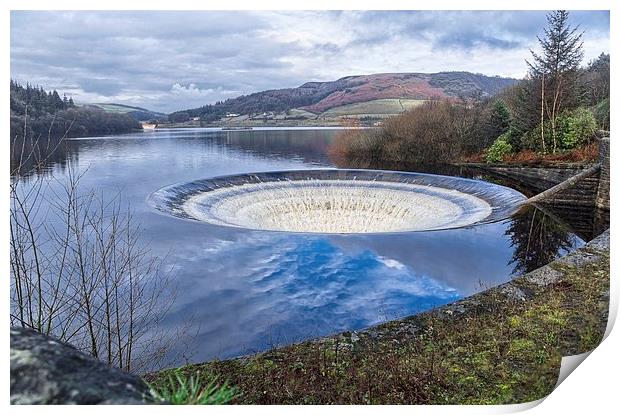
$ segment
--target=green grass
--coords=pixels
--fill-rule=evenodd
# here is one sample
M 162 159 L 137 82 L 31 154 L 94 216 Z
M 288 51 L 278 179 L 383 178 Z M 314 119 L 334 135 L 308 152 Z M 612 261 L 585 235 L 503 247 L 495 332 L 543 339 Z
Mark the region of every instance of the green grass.
M 150 384 L 151 392 L 155 399 L 177 405 L 220 405 L 229 403 L 236 396 L 237 392 L 235 388 L 228 386 L 227 382 L 220 384 L 217 376 L 204 377 L 200 377 L 196 375 L 189 375 L 177 370 Z
M 143 108 L 120 104 L 106 103 L 95 103 L 91 104 L 87 104 L 98 107 L 107 112 L 117 113 L 122 114 L 132 113 L 137 111 L 142 112 L 151 113 L 155 116 L 161 115 L 165 115 L 165 114 L 152 111 Z
M 288 112 L 287 117 L 304 117 L 309 118 L 311 119 L 316 118 L 316 114 L 312 113 L 312 112 L 297 108 L 293 108 Z
M 149 111 L 147 110 L 142 108 L 122 105 L 116 104 L 100 103 L 96 103 L 98 104 L 93 104 L 107 111 L 111 112 L 126 113 L 139 110 L 142 111 Z
M 368 116 L 375 115 L 393 115 L 401 113 L 409 109 L 422 104 L 425 100 L 405 99 L 379 99 L 369 101 L 344 105 L 332 108 L 320 114 L 323 117 L 332 117 L 350 115 L 364 115 Z
M 494 289 L 476 297 L 466 314 L 428 313 L 378 326 L 374 331 L 382 334 L 375 337 L 363 332 L 354 337 L 349 333 L 294 345 L 238 360 L 216 361 L 178 368 L 186 376 L 195 376 L 204 381 L 216 376 L 227 380 L 240 391 L 230 403 L 259 404 L 496 404 L 521 403 L 539 399 L 549 394 L 556 384 L 562 356 L 582 353 L 590 350 L 600 343 L 606 326 L 609 289 L 609 255 L 599 252 L 600 259 L 581 266 L 553 265 L 564 273 L 562 279 L 543 289 L 523 279 L 516 280 L 512 283 L 524 292 L 535 293 L 528 301 L 511 299 Z M 166 379 L 170 372 L 165 371 L 149 375 L 150 379 Z

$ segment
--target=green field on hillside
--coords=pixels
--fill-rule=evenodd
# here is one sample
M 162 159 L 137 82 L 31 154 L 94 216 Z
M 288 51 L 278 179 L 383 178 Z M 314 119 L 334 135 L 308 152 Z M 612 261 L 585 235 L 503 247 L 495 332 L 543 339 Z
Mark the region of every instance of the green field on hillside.
M 126 114 L 131 116 L 136 119 L 141 121 L 145 121 L 153 119 L 159 119 L 159 120 L 167 118 L 166 114 L 161 113 L 138 107 L 121 104 L 111 103 L 96 103 L 92 104 L 85 104 L 88 106 L 96 107 L 110 113 L 122 114 Z
M 288 117 L 302 117 L 309 118 L 311 119 L 316 117 L 316 114 L 312 113 L 303 109 L 295 108 L 290 110 L 289 110 L 286 115 Z
M 93 105 L 98 107 L 104 110 L 109 112 L 126 113 L 138 111 L 152 112 L 143 108 L 128 106 L 119 104 L 97 103 L 91 105 Z
M 344 105 L 332 108 L 326 111 L 321 114 L 322 117 L 333 117 L 364 114 L 365 115 L 389 115 L 398 114 L 423 103 L 425 100 L 407 99 L 379 99 L 369 101 Z

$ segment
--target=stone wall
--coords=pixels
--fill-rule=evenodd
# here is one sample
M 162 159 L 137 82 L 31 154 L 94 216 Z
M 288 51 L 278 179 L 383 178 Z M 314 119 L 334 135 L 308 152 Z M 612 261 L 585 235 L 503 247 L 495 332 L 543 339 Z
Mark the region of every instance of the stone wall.
M 604 138 L 600 140 L 599 153 L 599 162 L 601 165 L 601 170 L 598 185 L 597 195 L 595 204 L 597 208 L 608 210 L 610 209 L 610 142 L 609 138 Z
M 593 209 L 595 206 L 598 193 L 600 171 L 593 174 L 580 180 L 571 186 L 541 201 L 541 203 L 545 204 L 562 205 L 569 206 L 577 211 L 580 209 Z
M 525 192 L 529 191 L 529 196 L 540 193 L 562 182 L 579 173 L 591 165 L 577 165 L 555 166 L 540 167 L 524 166 L 488 165 L 479 165 L 482 169 L 491 173 L 495 176 L 501 177 L 506 179 L 510 182 L 526 186 Z
M 528 196 L 533 196 L 561 183 L 589 168 L 593 164 L 583 164 L 567 163 L 562 165 L 538 166 L 531 166 L 480 164 L 472 165 L 496 176 L 505 179 L 512 185 L 523 192 Z M 610 147 L 608 138 L 604 138 L 600 140 L 599 153 L 599 159 L 597 163 L 601 165 L 600 172 L 596 172 L 548 198 L 540 203 L 569 206 L 577 211 L 598 208 L 609 210 Z
M 558 206 L 568 206 L 573 209 L 578 213 L 579 209 L 589 208 L 591 209 L 595 208 L 609 210 L 609 183 L 610 161 L 610 150 L 608 138 L 602 138 L 599 143 L 599 154 L 597 164 L 601 166 L 597 172 L 583 178 L 574 184 L 548 198 L 545 198 L 543 203 Z

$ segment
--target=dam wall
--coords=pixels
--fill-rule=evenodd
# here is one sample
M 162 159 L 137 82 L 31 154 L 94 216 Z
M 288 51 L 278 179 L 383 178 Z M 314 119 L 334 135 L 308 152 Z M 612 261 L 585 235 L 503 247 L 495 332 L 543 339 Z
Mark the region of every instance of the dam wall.
M 588 210 L 595 208 L 609 210 L 610 150 L 609 138 L 602 138 L 600 142 L 598 159 L 596 163 L 587 164 L 579 163 L 567 163 L 543 166 L 512 165 L 500 164 L 477 164 L 472 166 L 506 180 L 530 196 L 543 192 L 570 179 L 570 178 L 599 164 L 601 169 L 593 169 L 592 173 L 587 175 L 569 186 L 538 202 L 542 204 L 552 204 L 556 206 L 568 206 L 576 212 Z
M 600 140 L 599 153 L 599 162 L 601 167 L 598 184 L 597 195 L 595 203 L 596 207 L 600 209 L 609 210 L 610 208 L 610 138 L 604 138 Z

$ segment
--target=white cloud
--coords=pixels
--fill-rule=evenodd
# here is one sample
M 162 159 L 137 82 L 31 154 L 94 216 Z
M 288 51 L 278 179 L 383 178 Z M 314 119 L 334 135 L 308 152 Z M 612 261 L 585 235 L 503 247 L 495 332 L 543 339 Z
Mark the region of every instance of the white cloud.
M 186 86 L 184 86 L 178 83 L 176 83 L 172 86 L 171 91 L 172 93 L 178 95 L 197 97 L 204 96 L 208 96 L 214 93 L 216 89 L 201 89 L 196 86 L 193 82 Z
M 406 266 L 400 262 L 396 260 L 379 256 L 377 258 L 379 262 L 383 263 L 383 264 L 389 268 L 397 269 L 398 270 L 402 270 L 406 268 Z

